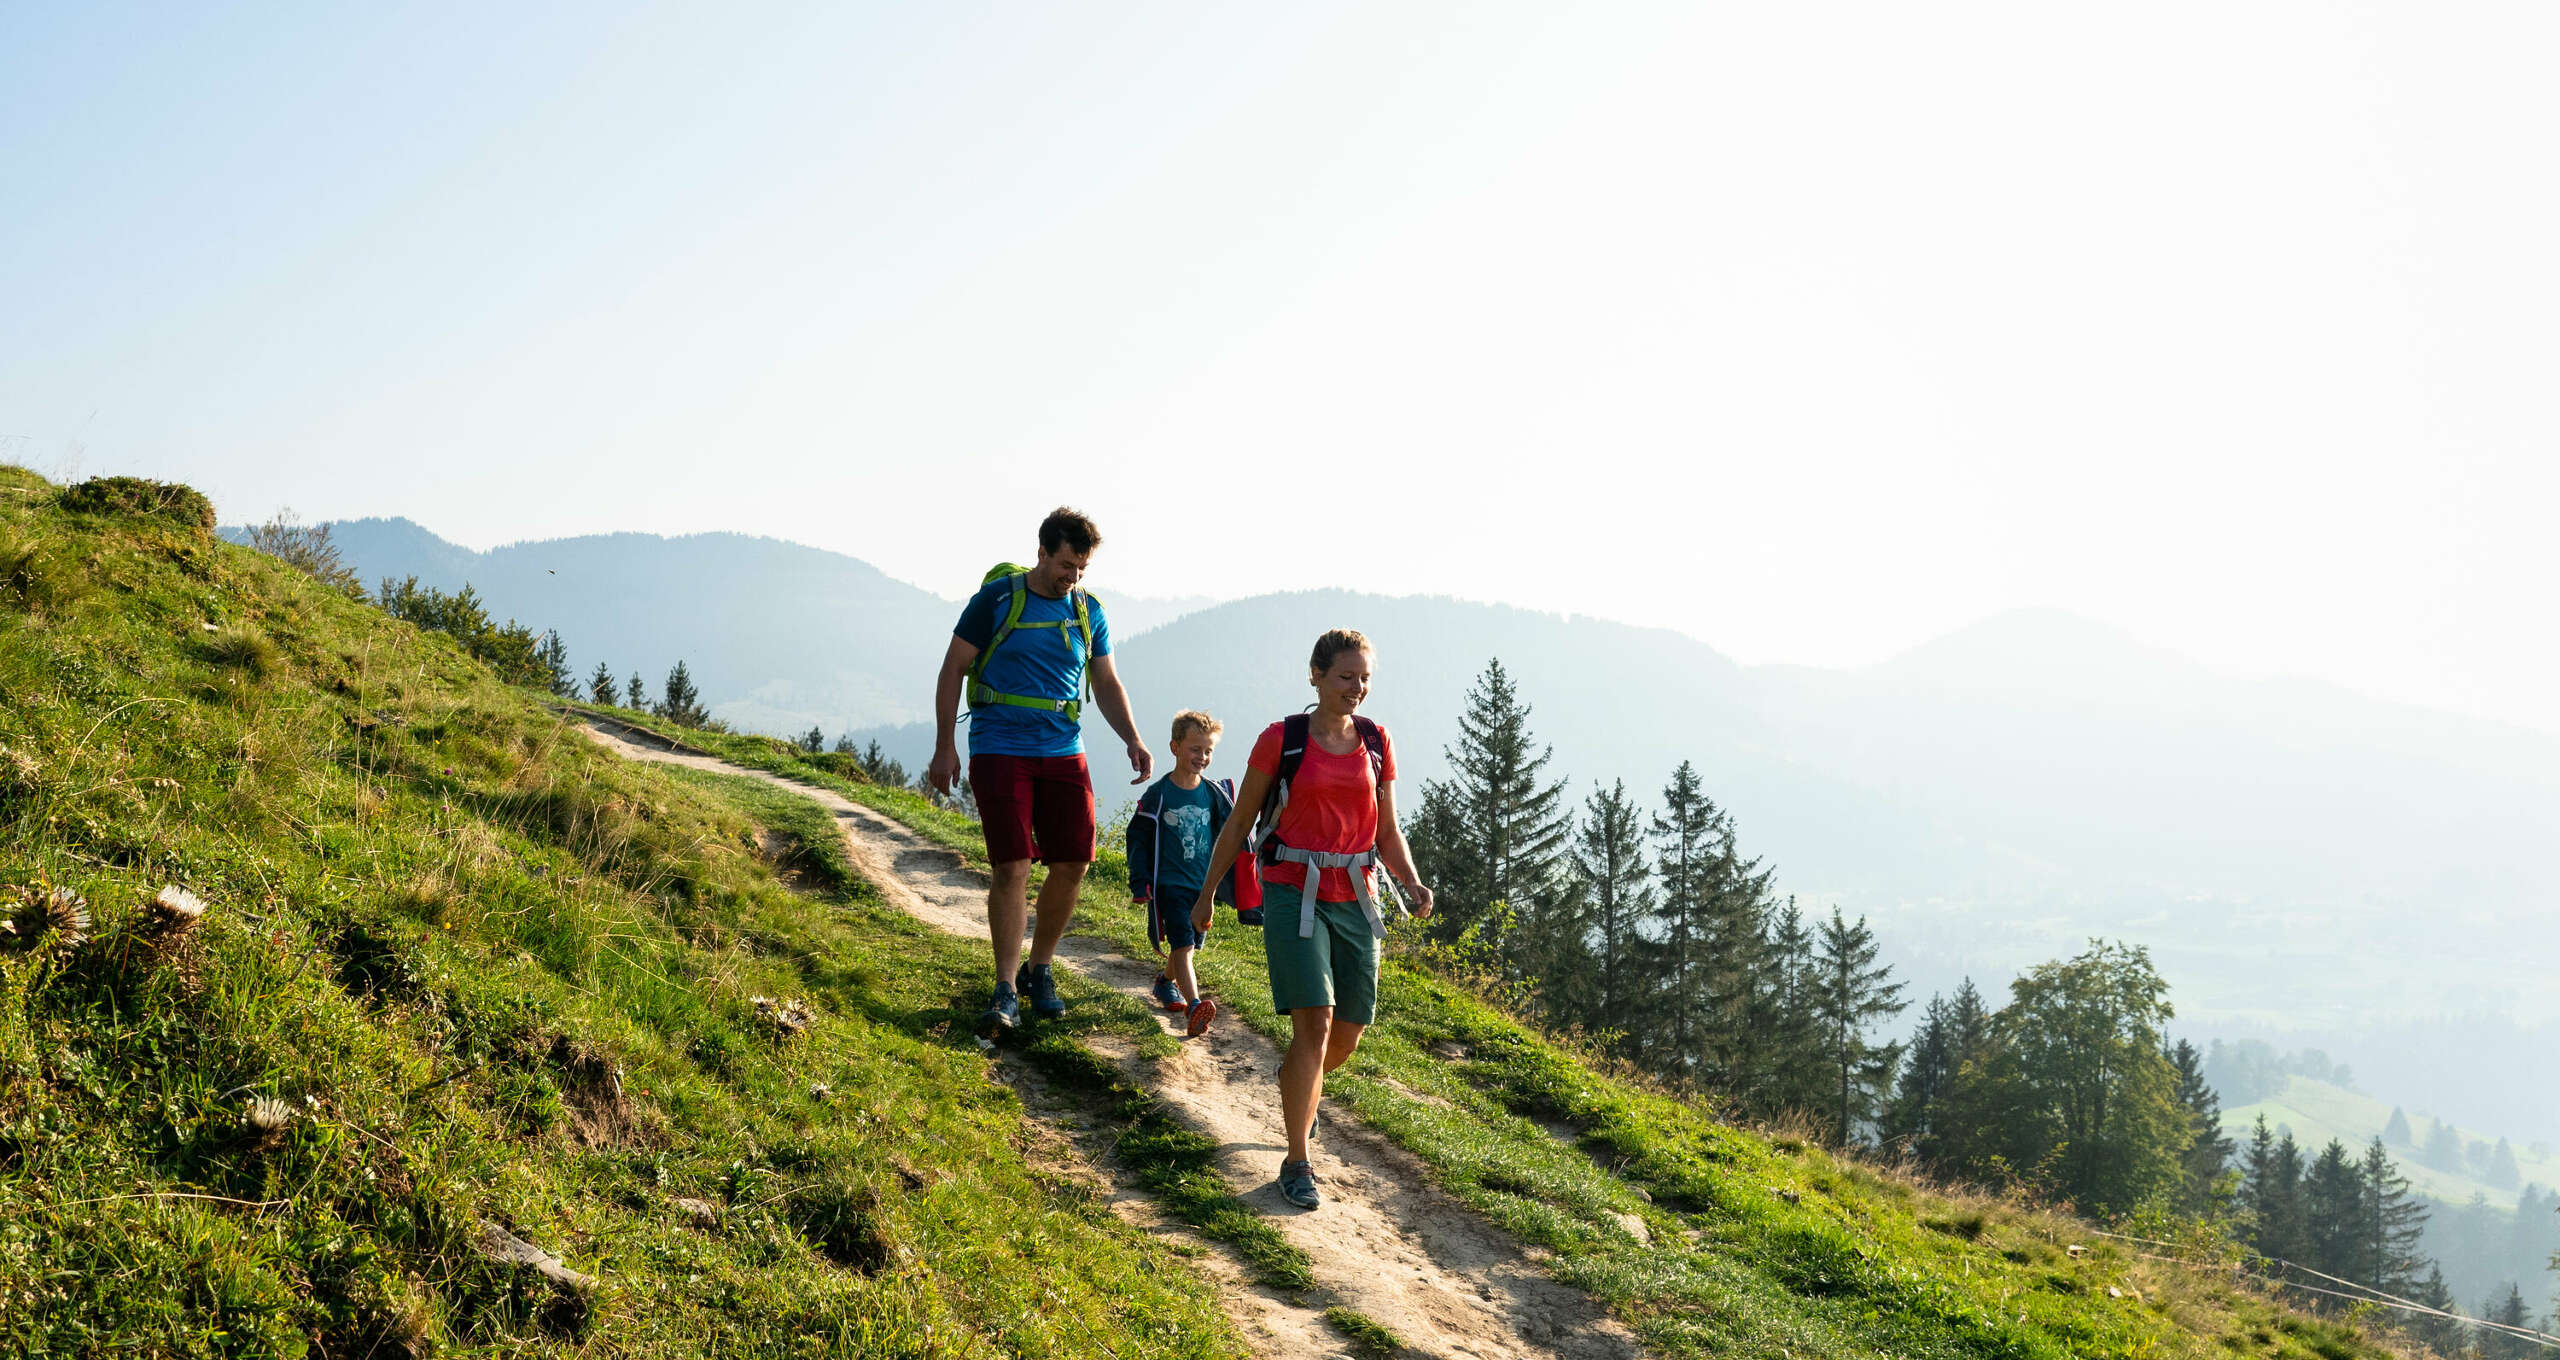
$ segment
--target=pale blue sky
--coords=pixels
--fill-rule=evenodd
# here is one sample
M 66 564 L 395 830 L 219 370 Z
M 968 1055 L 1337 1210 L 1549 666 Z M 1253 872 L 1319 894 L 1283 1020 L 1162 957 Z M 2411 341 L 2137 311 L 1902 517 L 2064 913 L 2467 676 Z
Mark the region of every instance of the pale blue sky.
M 2007 606 L 2058 604 L 2232 669 L 2310 673 L 2385 695 L 2560 729 L 2560 647 L 2548 625 L 2560 480 L 2558 182 L 2547 172 L 2560 92 L 2540 71 L 2560 23 L 2547 7 L 1532 4 L 969 6 L 10 6 L 0 18 L 0 454 L 49 470 L 135 471 L 204 485 L 230 516 L 403 514 L 473 545 L 601 530 L 745 529 L 839 549 L 954 594 L 1063 498 L 1105 521 L 1101 582 L 1158 595 L 1337 585 L 1460 594 L 1681 627 L 1748 661 L 1864 662 Z

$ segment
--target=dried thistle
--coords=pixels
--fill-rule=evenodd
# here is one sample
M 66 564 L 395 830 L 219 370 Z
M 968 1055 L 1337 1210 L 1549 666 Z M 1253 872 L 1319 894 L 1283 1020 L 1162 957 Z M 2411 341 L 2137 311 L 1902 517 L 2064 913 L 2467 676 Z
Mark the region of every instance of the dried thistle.
M 782 1037 L 790 1037 L 806 1031 L 812 1021 L 812 1014 L 804 1001 L 784 1001 L 758 995 L 749 999 L 758 1017 L 775 1028 Z
M 165 939 L 183 937 L 200 924 L 208 905 L 193 893 L 176 884 L 163 887 L 147 907 L 149 930 Z
M 48 933 L 58 936 L 64 945 L 76 945 L 88 938 L 92 923 L 83 898 L 77 891 L 68 887 L 56 887 L 43 897 L 40 904 L 40 918 L 36 928 L 37 933 Z
M 281 1139 L 299 1113 L 290 1101 L 261 1096 L 250 1100 L 243 1117 L 246 1128 L 255 1134 L 262 1144 L 272 1144 Z

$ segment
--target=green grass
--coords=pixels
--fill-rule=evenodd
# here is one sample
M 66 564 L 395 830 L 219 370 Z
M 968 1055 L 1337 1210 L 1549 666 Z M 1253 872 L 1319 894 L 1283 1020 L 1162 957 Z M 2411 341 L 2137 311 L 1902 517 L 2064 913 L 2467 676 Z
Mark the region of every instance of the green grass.
M 1539 1034 L 1408 956 L 1395 955 L 1382 978 L 1381 1016 L 1352 1063 L 1328 1083 L 1327 1097 L 1423 1160 L 1443 1187 L 1545 1256 L 1552 1274 L 1599 1297 L 1651 1347 L 1670 1356 L 1856 1357 L 2366 1357 L 2391 1353 L 2360 1328 L 2304 1315 L 2215 1277 L 2132 1256 L 2073 1219 L 2002 1198 L 1937 1187 L 1832 1154 L 1804 1138 L 1730 1127 L 1703 1101 L 1670 1097 Z M 851 780 L 772 738 L 685 732 L 654 726 L 720 755 L 833 787 L 976 861 L 982 851 L 974 825 L 916 794 Z M 1260 934 L 1229 921 L 1215 930 L 1198 966 L 1226 1012 L 1285 1045 L 1287 1022 L 1269 1010 Z M 1081 897 L 1077 927 L 1144 950 L 1144 918 L 1129 901 L 1118 847 L 1106 845 Z
M 1356 1354 L 1367 1360 L 1387 1360 L 1404 1352 L 1405 1343 L 1395 1332 L 1365 1315 L 1347 1307 L 1336 1307 L 1325 1310 L 1324 1317 L 1326 1322 L 1350 1341 Z
M 983 985 L 984 951 L 888 911 L 843 860 L 823 811 L 758 784 L 624 763 L 573 733 L 533 695 L 499 685 L 448 641 L 399 626 L 267 559 L 211 540 L 186 496 L 115 486 L 65 504 L 40 478 L 0 468 L 0 894 L 75 889 L 96 919 L 89 939 L 0 944 L 0 1353 L 182 1355 L 514 1354 L 1229 1357 L 1246 1353 L 1208 1284 L 1178 1252 L 1119 1221 L 1089 1188 L 1025 1164 L 1025 1113 L 964 1029 Z M 495 1222 L 603 1281 L 590 1296 L 560 1290 L 477 1249 Z M 144 903 L 172 882 L 212 903 L 203 925 L 180 935 L 156 926 Z M 790 1035 L 758 1015 L 759 995 L 807 1004 L 808 1032 Z M 260 1097 L 291 1111 L 272 1135 L 245 1118 Z
M 2256 1117 L 2264 1114 L 2271 1128 L 2290 1127 L 2308 1156 L 2315 1156 L 2330 1139 L 2340 1140 L 2356 1153 L 2386 1129 L 2392 1105 L 2387 1101 L 2299 1075 L 2287 1077 L 2284 1089 L 2264 1100 L 2224 1111 L 2223 1125 L 2226 1132 L 2245 1147 Z M 2394 1147 L 2392 1157 L 2417 1191 L 2446 1204 L 2465 1204 L 2476 1194 L 2497 1207 L 2513 1211 L 2519 1189 L 2499 1189 L 2465 1169 L 2456 1173 L 2420 1163 L 2416 1148 Z M 2522 1184 L 2560 1185 L 2560 1157 L 2540 1155 L 2530 1145 L 2513 1145 Z M 2425 1111 L 2408 1111 L 2417 1138 L 2425 1140 L 2435 1123 Z M 2497 1135 L 2456 1128 L 2464 1140 L 2495 1146 Z

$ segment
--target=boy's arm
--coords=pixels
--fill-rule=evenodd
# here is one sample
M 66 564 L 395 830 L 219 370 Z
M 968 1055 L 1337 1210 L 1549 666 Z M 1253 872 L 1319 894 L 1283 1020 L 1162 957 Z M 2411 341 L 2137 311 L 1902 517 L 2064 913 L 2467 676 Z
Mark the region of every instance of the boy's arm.
M 1150 901 L 1153 893 L 1154 845 L 1159 828 L 1157 812 L 1150 808 L 1148 798 L 1142 794 L 1128 824 L 1125 840 L 1131 896 L 1138 904 Z

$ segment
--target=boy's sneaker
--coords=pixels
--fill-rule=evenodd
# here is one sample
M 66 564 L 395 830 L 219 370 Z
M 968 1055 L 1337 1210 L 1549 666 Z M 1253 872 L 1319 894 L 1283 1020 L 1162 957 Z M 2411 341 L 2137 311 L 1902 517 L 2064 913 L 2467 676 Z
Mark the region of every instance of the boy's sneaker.
M 1240 909 L 1237 913 L 1237 921 L 1241 926 L 1260 927 L 1264 924 L 1263 909 L 1258 907 L 1249 909 Z
M 1180 1011 L 1186 1009 L 1176 985 L 1168 976 L 1160 975 L 1153 985 L 1152 995 L 1165 1010 Z
M 1198 1037 L 1207 1029 L 1218 1013 L 1216 1002 L 1203 997 L 1188 1007 L 1188 1016 L 1186 1026 L 1186 1037 Z
M 1045 1021 L 1062 1017 L 1066 1008 L 1057 991 L 1051 965 L 1025 963 L 1018 972 L 1015 984 L 1016 990 L 1030 999 L 1035 1016 Z
M 1283 1198 L 1292 1204 L 1303 1209 L 1312 1210 L 1320 1207 L 1321 1197 L 1309 1161 L 1283 1161 L 1278 1178 L 1278 1187 Z
M 1001 1032 L 1015 1028 L 1020 1020 L 1016 986 L 1000 981 L 995 984 L 989 1008 L 980 1015 L 976 1028 L 978 1034 L 991 1039 Z

